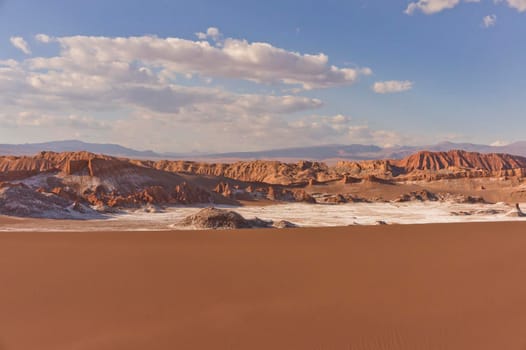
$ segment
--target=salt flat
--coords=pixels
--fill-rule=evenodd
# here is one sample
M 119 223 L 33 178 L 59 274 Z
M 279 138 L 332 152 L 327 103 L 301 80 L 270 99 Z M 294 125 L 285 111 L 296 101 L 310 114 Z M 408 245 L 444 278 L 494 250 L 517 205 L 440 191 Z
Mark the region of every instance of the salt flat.
M 335 205 L 316 205 L 295 203 L 261 206 L 246 206 L 242 207 L 222 206 L 217 207 L 232 209 L 249 219 L 256 217 L 261 219 L 277 221 L 284 220 L 292 222 L 301 227 L 330 227 L 356 225 L 375 225 L 381 222 L 389 224 L 411 224 L 516 221 L 526 221 L 525 217 L 514 217 L 516 211 L 515 207 L 505 203 L 487 204 L 462 204 L 450 202 L 409 202 L 407 203 L 358 203 Z M 108 214 L 104 220 L 56 220 L 34 219 L 12 219 L 0 225 L 0 231 L 125 231 L 170 230 L 178 228 L 175 224 L 185 217 L 197 213 L 203 206 L 176 206 L 164 208 L 159 212 L 153 213 L 143 210 L 123 211 L 118 214 Z M 526 204 L 522 204 L 522 208 L 526 208 Z

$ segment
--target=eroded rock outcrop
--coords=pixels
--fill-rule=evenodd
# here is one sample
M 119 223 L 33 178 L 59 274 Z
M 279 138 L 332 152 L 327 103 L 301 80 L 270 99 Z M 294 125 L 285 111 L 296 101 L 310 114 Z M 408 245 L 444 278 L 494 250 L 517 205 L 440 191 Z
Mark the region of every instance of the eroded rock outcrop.
M 0 214 L 19 217 L 43 218 L 52 219 L 87 219 L 100 218 L 100 215 L 95 211 L 77 201 L 71 201 L 55 194 L 42 192 L 22 184 L 11 184 L 3 183 L 0 189 Z
M 199 175 L 219 176 L 246 182 L 256 182 L 277 185 L 283 185 L 287 186 L 297 184 L 307 184 L 311 181 L 323 182 L 326 181 L 337 180 L 342 177 L 337 174 L 332 172 L 326 164 L 317 162 L 313 162 L 301 161 L 297 163 L 286 163 L 275 161 L 261 161 L 242 162 L 238 162 L 231 164 L 215 164 L 201 163 L 186 161 L 165 161 L 144 163 L 157 169 L 165 171 L 187 173 Z
M 485 154 L 474 152 L 468 152 L 460 150 L 454 150 L 447 152 L 429 152 L 425 151 L 414 154 L 399 161 L 394 161 L 393 164 L 404 169 L 405 174 L 415 171 L 459 170 L 463 169 L 484 171 L 493 174 L 497 174 L 515 169 L 526 169 L 526 158 L 504 154 Z
M 526 158 L 502 154 L 484 154 L 460 151 L 444 152 L 420 152 L 400 160 L 383 160 L 352 162 L 340 162 L 333 168 L 323 163 L 304 161 L 293 163 L 270 161 L 237 162 L 232 164 L 212 164 L 183 161 L 140 161 L 82 152 L 42 152 L 32 157 L 0 157 L 0 181 L 15 183 L 21 181 L 43 196 L 51 195 L 62 200 L 112 210 L 119 208 L 135 208 L 148 205 L 218 203 L 239 204 L 241 200 L 256 201 L 261 200 L 334 204 L 361 201 L 359 190 L 369 191 L 364 197 L 371 201 L 383 201 L 382 194 L 376 190 L 396 191 L 399 184 L 407 182 L 489 177 L 497 177 L 501 180 L 512 179 L 519 186 L 526 172 Z M 440 194 L 440 200 L 450 200 L 477 203 L 483 202 L 476 190 L 470 198 L 467 194 L 470 189 L 460 189 L 453 195 Z M 429 192 L 409 192 L 400 197 L 398 201 L 423 200 L 435 200 Z M 313 197 L 314 191 L 323 192 L 321 196 Z M 350 197 L 349 190 L 356 194 Z
M 234 211 L 212 208 L 205 208 L 196 213 L 185 218 L 175 225 L 175 227 L 201 229 L 237 229 L 260 228 L 265 228 L 272 227 L 272 222 L 264 221 L 258 218 L 250 220 L 246 219 L 238 213 Z
M 372 176 L 383 179 L 414 180 L 426 180 L 430 181 L 444 179 L 485 177 L 490 176 L 505 176 L 522 177 L 526 176 L 526 158 L 505 154 L 485 154 L 474 152 L 468 152 L 460 150 L 454 150 L 447 152 L 432 152 L 424 151 L 416 153 L 400 160 L 380 160 L 353 162 L 340 160 L 335 167 L 335 171 L 340 174 L 354 176 L 363 178 Z
M 425 190 L 420 190 L 422 191 L 415 191 L 401 195 L 398 199 L 395 200 L 395 202 L 400 202 L 421 201 L 437 201 L 440 199 L 435 194 L 429 191 Z

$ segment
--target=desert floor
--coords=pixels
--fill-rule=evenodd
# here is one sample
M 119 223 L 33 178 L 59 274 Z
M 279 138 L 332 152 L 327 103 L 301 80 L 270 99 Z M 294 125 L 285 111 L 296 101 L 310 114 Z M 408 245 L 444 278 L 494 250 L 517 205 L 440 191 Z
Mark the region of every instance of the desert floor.
M 423 225 L 403 225 L 312 229 L 193 232 L 0 233 L 0 350 L 12 350 L 279 349 L 363 349 L 374 350 L 397 349 L 500 349 L 526 350 L 526 222 Z

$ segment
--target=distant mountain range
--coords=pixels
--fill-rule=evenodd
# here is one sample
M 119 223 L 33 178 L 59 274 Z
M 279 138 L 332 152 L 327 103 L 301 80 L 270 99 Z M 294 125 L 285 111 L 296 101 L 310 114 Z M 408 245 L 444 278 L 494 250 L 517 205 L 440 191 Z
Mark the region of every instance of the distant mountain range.
M 320 160 L 337 159 L 360 160 L 389 159 L 400 159 L 419 151 L 445 152 L 451 150 L 462 150 L 470 152 L 491 153 L 504 153 L 522 156 L 526 156 L 526 141 L 522 141 L 503 146 L 494 146 L 478 144 L 444 142 L 432 145 L 422 146 L 401 146 L 387 147 L 383 148 L 375 145 L 364 145 L 360 144 L 344 145 L 339 144 L 308 147 L 292 148 L 270 150 L 251 152 L 238 152 L 211 154 L 203 158 L 215 158 L 252 159 L 299 159 Z
M 140 151 L 114 144 L 106 144 L 88 143 L 76 140 L 68 140 L 43 143 L 25 144 L 0 144 L 0 155 L 33 155 L 42 151 L 66 152 L 85 151 L 121 157 L 144 159 L 195 159 L 204 160 L 211 159 L 252 160 L 259 159 L 292 161 L 301 159 L 323 161 L 341 159 L 347 160 L 400 159 L 416 152 L 424 150 L 437 152 L 460 149 L 471 152 L 490 153 L 504 153 L 522 156 L 526 156 L 526 141 L 517 142 L 504 146 L 494 146 L 478 144 L 444 142 L 433 145 L 423 146 L 399 146 L 382 148 L 378 146 L 357 144 L 345 145 L 340 144 L 277 149 L 249 152 L 237 152 L 206 154 L 178 153 L 161 153 L 148 150 Z
M 119 157 L 140 158 L 161 158 L 166 156 L 152 151 L 139 151 L 121 146 L 116 144 L 106 144 L 88 143 L 76 140 L 67 140 L 63 141 L 56 141 L 44 143 L 22 144 L 0 144 L 0 155 L 13 155 L 17 156 L 24 155 L 34 155 L 42 151 L 64 152 L 87 151 L 93 153 L 110 155 Z

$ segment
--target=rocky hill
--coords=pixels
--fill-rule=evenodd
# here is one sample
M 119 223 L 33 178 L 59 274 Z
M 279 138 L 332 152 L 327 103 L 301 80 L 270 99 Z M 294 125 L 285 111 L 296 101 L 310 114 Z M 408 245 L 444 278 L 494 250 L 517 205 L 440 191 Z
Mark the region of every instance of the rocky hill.
M 395 162 L 396 166 L 403 168 L 407 174 L 415 170 L 425 171 L 437 171 L 451 169 L 481 170 L 490 173 L 496 173 L 516 169 L 526 169 L 526 158 L 504 154 L 497 154 L 493 153 L 487 154 L 483 154 L 475 152 L 467 152 L 459 150 L 444 152 L 431 152 L 425 151 L 414 154 L 400 161 Z
M 422 151 L 411 155 L 401 160 L 388 160 L 353 162 L 343 161 L 338 162 L 335 168 L 337 173 L 348 173 L 355 176 L 372 175 L 401 180 L 435 179 L 444 178 L 467 177 L 510 176 L 524 177 L 526 173 L 526 158 L 507 154 L 468 152 L 460 150 L 453 150 L 446 152 L 438 152 Z
M 460 151 L 436 152 L 422 151 L 400 160 L 342 161 L 332 168 L 321 162 L 302 161 L 295 163 L 286 163 L 275 161 L 257 161 L 228 163 L 205 163 L 186 161 L 155 161 L 133 160 L 85 152 L 41 152 L 34 156 L 0 156 L 0 214 L 76 218 L 92 209 L 102 212 L 125 208 L 136 208 L 147 205 L 159 205 L 211 203 L 238 204 L 244 201 L 290 201 L 329 204 L 362 201 L 375 201 L 385 197 L 386 186 L 408 182 L 447 179 L 479 179 L 497 177 L 513 177 L 518 185 L 526 175 L 526 158 L 504 154 L 488 154 Z M 49 205 L 57 214 L 37 214 Z M 368 193 L 366 199 L 360 191 L 361 186 Z M 418 197 L 407 195 L 409 199 Z M 31 207 L 33 202 L 37 209 Z

